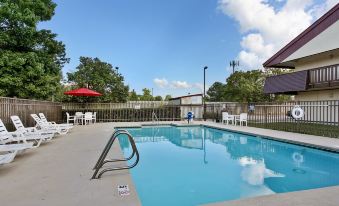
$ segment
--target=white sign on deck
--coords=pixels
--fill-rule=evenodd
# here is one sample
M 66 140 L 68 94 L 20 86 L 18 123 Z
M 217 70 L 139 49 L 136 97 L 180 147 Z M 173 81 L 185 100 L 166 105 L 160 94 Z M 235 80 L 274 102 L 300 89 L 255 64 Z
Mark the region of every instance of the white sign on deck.
M 130 195 L 130 191 L 128 185 L 119 185 L 118 188 L 118 192 L 120 196 L 126 196 Z

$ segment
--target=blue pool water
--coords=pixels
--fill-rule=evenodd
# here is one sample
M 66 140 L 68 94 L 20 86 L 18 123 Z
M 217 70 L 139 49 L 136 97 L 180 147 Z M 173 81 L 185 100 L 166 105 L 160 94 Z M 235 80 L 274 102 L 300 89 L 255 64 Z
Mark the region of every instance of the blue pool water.
M 140 163 L 130 171 L 139 196 L 143 205 L 150 206 L 196 205 L 263 195 L 339 185 L 339 154 L 251 136 L 204 127 L 167 127 L 127 128 L 136 141 L 140 156 Z M 126 138 L 121 136 L 119 140 L 125 156 L 131 155 L 131 148 Z

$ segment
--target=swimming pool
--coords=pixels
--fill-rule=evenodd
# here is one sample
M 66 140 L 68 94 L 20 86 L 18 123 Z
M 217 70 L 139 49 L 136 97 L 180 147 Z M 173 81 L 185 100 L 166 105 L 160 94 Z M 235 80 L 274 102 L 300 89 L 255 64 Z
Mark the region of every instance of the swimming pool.
M 126 128 L 134 138 L 140 154 L 140 163 L 130 171 L 142 204 L 147 206 L 160 205 L 196 205 L 238 199 L 256 196 L 339 185 L 339 154 L 271 140 L 237 133 L 200 126 L 188 127 L 160 126 L 158 127 Z M 132 151 L 126 138 L 120 136 L 119 141 L 125 157 L 129 156 Z

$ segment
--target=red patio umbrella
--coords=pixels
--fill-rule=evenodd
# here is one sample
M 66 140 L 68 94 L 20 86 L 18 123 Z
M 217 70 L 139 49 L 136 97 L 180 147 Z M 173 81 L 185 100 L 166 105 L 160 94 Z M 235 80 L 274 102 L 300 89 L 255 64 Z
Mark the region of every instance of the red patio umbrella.
M 85 88 L 81 88 L 79 89 L 72 90 L 70 91 L 64 92 L 65 95 L 82 96 L 99 96 L 103 95 L 95 91 Z

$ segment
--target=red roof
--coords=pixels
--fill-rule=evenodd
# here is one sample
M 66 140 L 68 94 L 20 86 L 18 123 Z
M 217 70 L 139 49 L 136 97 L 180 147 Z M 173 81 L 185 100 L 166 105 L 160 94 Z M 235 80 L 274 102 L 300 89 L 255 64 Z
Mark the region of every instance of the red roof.
M 85 88 L 81 88 L 79 89 L 72 90 L 70 91 L 64 92 L 65 95 L 82 96 L 99 96 L 103 95 L 95 91 Z
M 262 65 L 265 67 L 283 67 L 278 65 L 281 63 L 288 57 L 315 37 L 325 30 L 333 24 L 339 19 L 339 3 L 338 3 L 330 10 L 325 14 L 299 35 L 295 38 L 289 43 L 270 58 Z

